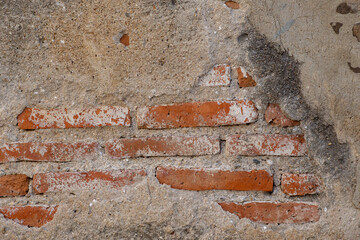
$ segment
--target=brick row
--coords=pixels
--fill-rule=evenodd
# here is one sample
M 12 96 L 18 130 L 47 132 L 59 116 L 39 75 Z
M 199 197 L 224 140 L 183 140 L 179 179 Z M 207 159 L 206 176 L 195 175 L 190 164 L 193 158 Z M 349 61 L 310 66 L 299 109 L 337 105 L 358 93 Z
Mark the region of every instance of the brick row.
M 16 174 L 12 175 L 5 175 L 0 177 L 0 197 L 21 196 L 23 196 L 27 194 L 29 190 L 29 177 L 23 174 Z
M 261 156 L 265 155 L 276 156 L 303 156 L 307 154 L 307 150 L 305 140 L 303 135 L 288 135 L 272 134 L 274 135 L 266 134 L 262 135 L 258 134 L 248 135 L 243 134 L 241 135 L 237 135 L 231 136 L 226 139 L 226 153 L 229 155 Z
M 112 106 L 108 107 L 93 108 L 80 110 L 57 109 L 45 110 L 33 108 L 26 108 L 18 117 L 18 127 L 21 129 L 37 129 L 60 128 L 86 128 L 91 127 L 114 126 L 130 126 L 130 112 L 128 108 L 124 107 L 117 107 Z
M 105 145 L 106 154 L 113 158 L 157 157 L 162 156 L 189 156 L 212 155 L 220 153 L 220 138 L 206 136 L 196 137 L 172 136 L 174 137 L 156 137 L 115 139 L 108 141 Z M 93 159 L 97 153 L 98 143 L 92 142 L 88 143 L 84 142 L 80 142 L 72 144 L 66 143 L 37 143 L 30 142 L 26 143 L 16 143 L 6 144 L 0 148 L 0 163 L 18 161 L 42 161 L 63 162 L 72 161 L 78 159 Z M 301 156 L 306 155 L 307 151 L 304 137 L 301 135 L 280 135 L 276 134 L 260 135 L 243 134 L 226 137 L 226 155 L 260 156 L 265 155 L 286 156 Z
M 284 193 L 291 196 L 303 196 L 309 194 L 314 194 L 322 192 L 323 188 L 322 189 L 322 184 L 319 178 L 312 174 L 299 174 L 283 173 L 281 179 L 281 188 Z
M 137 124 L 139 128 L 154 129 L 174 128 L 193 127 L 216 126 L 235 125 L 251 123 L 256 121 L 258 116 L 257 110 L 254 103 L 252 101 L 244 100 L 238 101 L 222 101 L 202 102 L 182 103 L 165 105 L 161 105 L 150 107 L 144 107 L 139 109 L 137 115 Z
M 219 204 L 224 210 L 237 215 L 240 218 L 246 218 L 251 220 L 251 221 L 263 223 L 300 223 L 315 222 L 319 220 L 320 216 L 319 208 L 317 204 L 313 204 L 294 202 L 281 203 L 271 202 L 253 202 L 241 204 L 237 204 L 232 202 L 220 202 Z
M 18 143 L 6 144 L 0 148 L 0 163 L 6 162 L 21 161 L 44 161 L 65 162 L 74 160 L 80 158 L 90 158 L 94 157 L 96 153 L 97 143 L 89 143 L 81 142 L 72 144 L 56 143 L 35 143 L 30 142 L 26 143 Z
M 216 154 L 220 152 L 220 142 L 219 138 L 211 137 L 151 137 L 149 138 L 142 138 L 122 139 L 112 140 L 106 143 L 106 153 L 111 156 L 117 158 L 141 157 L 162 156 L 186 156 L 205 155 Z
M 262 191 L 271 192 L 273 188 L 273 178 L 267 171 L 261 170 L 254 170 L 249 172 L 245 171 L 234 171 L 212 170 L 207 170 L 185 169 L 166 167 L 158 167 L 156 170 L 156 177 L 161 184 L 169 185 L 173 188 L 178 189 L 199 191 L 206 190 L 226 190 L 249 191 Z
M 127 185 L 133 184 L 140 180 L 140 179 L 148 174 L 143 170 L 116 170 L 112 171 L 107 171 L 99 172 L 101 171 L 79 172 L 66 172 L 44 173 L 35 174 L 33 178 L 33 191 L 37 194 L 41 194 L 51 192 L 71 191 L 82 190 L 88 190 L 97 189 L 105 187 L 111 189 L 119 189 Z
M 14 207 L 0 207 L 0 214 L 3 214 L 4 218 L 15 221 L 16 223 L 30 227 L 40 227 L 53 220 L 59 206 L 16 206 Z

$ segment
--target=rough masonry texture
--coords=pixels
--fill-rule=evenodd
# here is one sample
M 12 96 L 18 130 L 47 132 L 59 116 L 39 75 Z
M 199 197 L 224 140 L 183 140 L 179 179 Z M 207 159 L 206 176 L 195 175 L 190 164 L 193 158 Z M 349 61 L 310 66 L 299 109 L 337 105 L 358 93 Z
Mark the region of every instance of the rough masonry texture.
M 0 1 L 0 239 L 239 239 L 243 240 L 264 239 L 271 240 L 360 239 L 360 122 L 359 109 L 360 99 L 359 22 L 360 6 L 356 0 L 315 1 L 283 0 L 252 1 L 244 0 L 138 0 L 66 1 L 56 0 L 31 1 Z
M 0 150 L 0 163 L 18 161 L 47 161 L 62 162 L 71 161 L 75 159 L 82 158 L 89 158 L 94 157 L 98 143 L 76 143 L 72 144 L 58 143 L 37 143 L 29 142 L 27 143 L 17 143 L 5 144 Z

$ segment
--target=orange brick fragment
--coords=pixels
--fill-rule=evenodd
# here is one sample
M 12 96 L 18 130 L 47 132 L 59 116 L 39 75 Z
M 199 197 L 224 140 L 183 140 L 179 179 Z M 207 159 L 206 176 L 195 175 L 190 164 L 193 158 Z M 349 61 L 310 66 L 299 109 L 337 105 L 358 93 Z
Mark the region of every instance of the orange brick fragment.
M 242 204 L 237 204 L 230 202 L 222 202 L 218 204 L 224 209 L 224 210 L 236 214 L 240 218 L 247 218 L 254 222 L 267 223 L 300 223 L 315 222 L 319 220 L 320 216 L 319 209 L 318 205 L 314 204 L 301 203 L 295 202 L 284 203 L 262 202 L 254 202 Z
M 124 34 L 120 39 L 120 41 L 123 45 L 128 46 L 130 45 L 130 39 L 128 34 Z
M 256 121 L 258 116 L 257 110 L 254 103 L 248 100 L 241 100 L 237 101 L 219 101 L 201 102 L 181 103 L 165 105 L 161 105 L 152 107 L 144 107 L 138 110 L 137 117 L 137 123 L 139 128 L 157 129 L 190 127 L 213 126 L 234 125 L 251 123 Z
M 288 135 L 272 134 L 262 135 L 258 134 L 250 135 L 243 134 L 241 135 L 236 135 L 228 137 L 226 141 L 226 153 L 229 155 L 261 156 L 267 155 L 278 156 L 303 156 L 307 154 L 307 150 L 305 140 L 303 135 Z
M 297 174 L 286 173 L 282 174 L 281 184 L 281 188 L 284 193 L 291 196 L 302 196 L 308 194 L 314 194 L 318 193 L 322 191 L 322 185 L 320 180 L 315 176 L 311 174 Z
M 23 174 L 17 174 L 13 175 L 5 175 L 0 177 L 0 197 L 17 196 L 23 196 L 27 194 L 29 189 L 29 177 Z
M 296 126 L 300 125 L 300 122 L 298 121 L 293 120 L 287 117 L 282 111 L 279 105 L 280 104 L 269 104 L 265 113 L 265 121 L 274 125 L 280 126 L 283 127 L 289 127 Z
M 40 227 L 53 220 L 54 216 L 57 211 L 58 206 L 44 207 L 46 206 L 20 206 L 16 207 L 1 207 L 0 209 L 0 213 L 3 214 L 6 219 L 9 219 L 14 221 L 22 225 L 24 225 L 30 227 Z
M 237 67 L 238 77 L 238 82 L 240 87 L 253 87 L 257 85 L 255 80 L 250 76 L 244 68 L 240 67 L 238 69 Z
M 225 3 L 227 7 L 234 9 L 239 9 L 240 7 L 239 3 L 232 1 L 226 1 Z
M 113 157 L 118 158 L 140 157 L 145 156 L 145 157 L 156 156 L 185 156 L 208 155 L 220 153 L 220 142 L 219 138 L 211 137 L 151 137 L 149 138 L 144 138 L 122 139 L 112 140 L 106 143 L 106 153 Z
M 49 192 L 69 191 L 84 190 L 99 189 L 103 187 L 114 189 L 118 189 L 124 187 L 122 186 L 130 185 L 136 182 L 136 180 L 142 178 L 140 177 L 146 176 L 146 172 L 143 170 L 117 170 L 113 171 L 109 171 L 99 172 L 94 171 L 86 172 L 67 172 L 49 173 L 45 173 L 35 174 L 33 178 L 33 189 L 36 194 L 39 194 Z
M 273 188 L 273 178 L 267 171 L 261 170 L 254 170 L 249 172 L 245 171 L 233 171 L 211 170 L 201 170 L 187 169 L 164 167 L 158 167 L 156 171 L 156 176 L 160 183 L 169 185 L 173 188 L 178 189 L 199 191 L 206 190 L 227 190 L 250 191 L 262 191 L 271 192 Z
M 223 65 L 218 65 L 214 66 L 212 70 L 200 79 L 200 85 L 203 86 L 228 86 L 230 83 L 230 67 L 229 65 L 221 64 Z
M 37 129 L 60 128 L 85 128 L 90 127 L 113 126 L 130 126 L 130 116 L 129 109 L 125 107 L 115 107 L 109 106 L 111 107 L 90 108 L 92 109 L 77 110 L 59 109 L 44 110 L 33 108 L 26 108 L 18 117 L 18 127 L 21 129 Z
M 71 161 L 77 159 L 81 159 L 94 157 L 96 153 L 97 143 L 76 143 L 72 144 L 58 143 L 35 143 L 29 142 L 27 143 L 19 143 L 7 144 L 0 148 L 0 163 L 6 162 L 17 161 L 49 161 L 60 162 Z

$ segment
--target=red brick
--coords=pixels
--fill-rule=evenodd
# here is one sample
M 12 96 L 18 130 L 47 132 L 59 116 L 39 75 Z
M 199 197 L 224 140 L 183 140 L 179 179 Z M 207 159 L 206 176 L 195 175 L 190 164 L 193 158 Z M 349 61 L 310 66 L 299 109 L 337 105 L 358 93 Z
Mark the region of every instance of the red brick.
M 14 175 L 9 175 L 1 176 L 0 179 L 0 195 L 1 197 L 12 196 L 22 196 L 27 194 L 29 189 L 29 177 L 23 174 L 16 174 Z
M 311 174 L 297 174 L 286 173 L 282 174 L 281 184 L 281 188 L 284 193 L 291 196 L 302 196 L 308 194 L 314 194 L 318 193 L 322 191 L 322 185 L 320 180 L 315 176 Z
M 237 67 L 238 77 L 238 82 L 240 87 L 253 87 L 257 85 L 256 81 L 250 76 L 244 68 L 240 67 L 238 69 Z
M 262 191 L 271 192 L 273 188 L 273 178 L 267 171 L 261 170 L 254 170 L 249 172 L 243 171 L 233 171 L 211 170 L 178 169 L 176 168 L 162 167 L 158 167 L 156 171 L 156 176 L 160 183 L 169 185 L 173 188 L 177 189 L 201 191 L 202 190 L 227 190 L 250 191 Z
M 239 3 L 237 3 L 233 1 L 226 1 L 225 3 L 227 7 L 234 9 L 239 9 L 240 7 Z
M 230 83 L 230 66 L 228 65 L 223 64 L 221 65 L 217 65 L 212 68 L 210 72 L 205 75 L 200 81 L 200 85 L 203 86 L 228 86 Z
M 130 185 L 134 183 L 139 179 L 144 176 L 146 176 L 146 172 L 143 170 L 114 170 L 116 171 L 94 172 L 96 171 L 84 172 L 67 172 L 49 173 L 45 173 L 35 174 L 33 178 L 33 189 L 36 194 L 51 192 L 71 191 L 82 190 L 89 190 L 98 189 L 104 187 L 115 189 L 119 189 L 126 185 Z
M 128 46 L 130 45 L 130 39 L 128 34 L 124 34 L 120 39 L 120 41 L 123 45 Z
M 228 155 L 234 155 L 257 156 L 269 155 L 278 156 L 302 156 L 307 154 L 305 139 L 304 139 L 303 135 L 281 135 L 277 134 L 271 135 L 247 135 L 236 135 L 228 137 L 226 141 L 226 151 Z
M 282 111 L 279 105 L 277 104 L 269 104 L 265 113 L 265 120 L 267 123 L 271 123 L 271 124 L 283 127 L 289 127 L 296 126 L 300 125 L 300 122 L 298 121 L 293 120 L 287 117 Z
M 189 127 L 212 126 L 234 125 L 251 123 L 256 121 L 258 116 L 257 110 L 254 103 L 252 101 L 244 100 L 238 101 L 222 101 L 200 102 L 182 103 L 166 105 L 162 105 L 151 107 L 145 107 L 138 110 L 137 119 L 139 128 L 157 129 Z
M 240 218 L 247 218 L 254 222 L 267 223 L 300 223 L 315 222 L 319 220 L 320 216 L 318 205 L 303 203 L 294 202 L 284 203 L 262 202 L 256 202 L 241 204 L 237 204 L 230 202 L 223 202 L 219 204 L 224 210 L 235 214 Z
M 95 156 L 96 153 L 97 143 L 77 143 L 73 144 L 55 143 L 34 143 L 31 142 L 27 143 L 20 143 L 6 144 L 4 147 L 0 148 L 0 163 L 6 162 L 17 161 L 51 161 L 60 162 L 71 161 L 76 159 L 90 157 Z
M 40 227 L 44 225 L 53 220 L 54 216 L 57 211 L 58 206 L 47 207 L 43 206 L 18 206 L 16 207 L 1 207 L 0 209 L 0 213 L 4 215 L 4 218 L 12 220 L 19 224 L 31 227 Z
M 144 138 L 122 139 L 112 140 L 106 143 L 106 153 L 113 157 L 118 158 L 142 157 L 161 156 L 185 156 L 208 155 L 220 153 L 220 141 L 218 138 L 210 137 L 151 137 L 149 138 Z
M 37 129 L 60 128 L 85 128 L 90 127 L 113 126 L 130 126 L 130 118 L 129 109 L 125 107 L 113 107 L 90 108 L 92 109 L 77 110 L 59 109 L 43 110 L 34 108 L 26 108 L 18 117 L 18 127 L 21 129 Z

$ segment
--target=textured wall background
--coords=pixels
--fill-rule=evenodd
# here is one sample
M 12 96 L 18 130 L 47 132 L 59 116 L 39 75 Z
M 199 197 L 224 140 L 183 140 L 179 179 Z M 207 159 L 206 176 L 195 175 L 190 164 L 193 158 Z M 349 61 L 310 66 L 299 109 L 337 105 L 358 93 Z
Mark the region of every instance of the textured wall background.
M 97 141 L 100 145 L 100 152 L 94 159 L 78 158 L 71 162 L 13 162 L 0 164 L 1 175 L 20 173 L 32 177 L 37 173 L 52 172 L 130 169 L 145 169 L 148 175 L 145 180 L 121 190 L 107 189 L 36 195 L 32 191 L 23 197 L 0 198 L 0 206 L 59 205 L 54 219 L 41 228 L 29 228 L 1 217 L 1 238 L 8 239 L 56 239 L 111 238 L 158 239 L 195 239 L 359 239 L 360 169 L 358 162 L 360 148 L 359 87 L 359 42 L 353 35 L 353 27 L 359 17 L 359 1 L 348 1 L 349 11 L 336 11 L 341 1 L 281 1 L 237 1 L 240 9 L 232 9 L 219 0 L 206 0 L 80 1 L 17 1 L 0 1 L 0 144 L 18 142 L 60 142 Z M 105 143 L 110 139 L 139 137 L 183 135 L 198 136 L 217 136 L 224 141 L 228 135 L 258 133 L 299 134 L 304 132 L 310 155 L 298 158 L 269 156 L 259 158 L 218 155 L 190 157 L 155 157 L 115 160 L 104 154 Z M 245 98 L 254 101 L 259 112 L 259 119 L 255 124 L 214 128 L 208 127 L 156 130 L 138 129 L 135 121 L 137 107 L 174 103 L 216 100 L 232 100 Z M 232 170 L 264 169 L 274 174 L 275 188 L 274 193 L 222 191 L 179 191 L 158 183 L 154 169 L 160 165 L 190 168 L 210 168 Z M 101 106 L 128 106 L 133 123 L 130 127 L 117 127 L 23 130 L 18 127 L 17 117 L 27 107 L 43 109 L 82 109 Z M 300 224 L 260 224 L 224 211 L 216 202 L 221 201 L 245 202 L 250 201 L 285 201 L 294 200 L 319 204 L 321 215 L 319 222 Z M 310 173 L 320 175 L 326 189 L 318 195 L 290 198 L 280 192 L 280 172 Z M 301 125 L 291 128 L 275 128 L 264 121 L 264 114 L 268 103 L 278 103 L 290 118 L 301 121 Z M 216 64 L 226 64 L 232 67 L 230 85 L 213 87 L 201 86 L 201 80 Z M 257 87 L 239 88 L 236 69 L 239 65 L 245 67 L 257 82 Z M 129 45 L 125 46 L 120 39 L 125 34 L 129 36 Z M 337 35 L 333 28 L 337 22 L 342 24 Z

